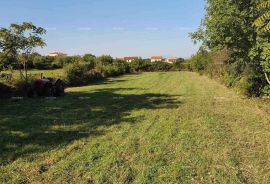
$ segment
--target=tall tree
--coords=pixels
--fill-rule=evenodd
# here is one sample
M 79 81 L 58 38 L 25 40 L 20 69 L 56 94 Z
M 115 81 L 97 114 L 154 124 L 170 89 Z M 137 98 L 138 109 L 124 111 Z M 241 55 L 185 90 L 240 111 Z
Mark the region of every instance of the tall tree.
M 9 28 L 0 28 L 0 49 L 3 53 L 17 61 L 20 61 L 22 62 L 24 70 L 24 75 L 21 71 L 21 75 L 27 82 L 27 64 L 29 57 L 29 55 L 33 52 L 36 47 L 42 47 L 46 45 L 44 40 L 41 37 L 41 35 L 45 34 L 46 30 L 40 27 L 38 27 L 34 25 L 30 22 L 24 22 L 21 24 L 11 24 Z M 19 56 L 20 56 L 20 60 L 19 60 Z
M 270 38 L 270 0 L 265 0 L 261 2 L 257 5 L 258 12 L 259 11 L 260 12 L 260 16 L 256 19 L 253 25 L 254 25 L 258 33 L 258 41 L 257 46 L 261 51 L 261 56 L 262 54 L 261 60 L 261 64 L 263 68 L 266 80 L 270 86 L 270 42 L 269 44 Z
M 229 75 L 237 81 L 244 77 L 248 78 L 248 81 L 251 85 L 254 91 L 260 91 L 264 84 L 263 68 L 261 63 L 262 57 L 262 49 L 258 47 L 258 40 L 261 39 L 253 25 L 255 20 L 258 18 L 260 11 L 256 8 L 260 0 L 211 0 L 207 0 L 206 12 L 207 12 L 203 21 L 197 32 L 191 34 L 192 39 L 196 40 L 201 40 L 205 46 L 207 46 L 209 50 L 215 50 L 228 49 L 231 53 L 231 57 L 227 63 L 228 70 L 227 71 Z
M 255 20 L 254 24 L 256 28 L 257 28 L 259 32 L 266 33 L 270 31 L 270 20 L 269 22 L 270 16 L 270 0 L 266 0 L 263 2 L 259 3 L 258 7 L 257 5 L 258 10 L 262 12 L 262 14 Z

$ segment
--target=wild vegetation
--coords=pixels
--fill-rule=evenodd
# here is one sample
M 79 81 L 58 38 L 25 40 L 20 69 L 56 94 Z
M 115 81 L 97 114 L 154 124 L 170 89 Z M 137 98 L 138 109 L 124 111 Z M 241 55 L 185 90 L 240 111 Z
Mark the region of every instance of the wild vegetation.
M 8 28 L 0 28 L 0 94 L 12 94 L 14 98 L 0 98 L 0 183 L 141 183 L 270 183 L 270 133 L 270 107 L 268 98 L 248 98 L 203 75 L 217 79 L 229 87 L 235 87 L 240 93 L 250 96 L 270 95 L 270 46 L 269 42 L 270 18 L 270 1 L 252 0 L 207 0 L 206 15 L 201 27 L 191 35 L 195 42 L 200 41 L 202 46 L 197 53 L 187 60 L 180 58 L 173 64 L 162 62 L 152 62 L 148 59 L 139 58 L 129 63 L 106 55 L 98 56 L 87 54 L 80 56 L 61 56 L 57 57 L 43 56 L 34 52 L 34 48 L 44 46 L 45 42 L 41 36 L 47 31 L 30 23 L 13 24 Z M 67 94 L 61 98 L 32 98 L 14 97 L 24 95 L 21 87 L 40 77 L 48 77 L 62 78 L 69 86 L 66 90 Z
M 36 52 L 32 52 L 35 47 L 46 45 L 40 36 L 45 33 L 44 29 L 33 25 L 32 23 L 24 23 L 22 24 L 13 24 L 8 28 L 2 28 L 0 31 L 0 56 L 0 84 L 0 94 L 8 94 L 13 91 L 21 95 L 25 95 L 23 93 L 25 86 L 33 80 L 41 77 L 41 73 L 45 77 L 57 77 L 63 79 L 70 86 L 75 86 L 84 85 L 111 77 L 119 76 L 119 75 L 131 73 L 160 71 L 171 71 L 182 70 L 184 59 L 180 58 L 173 64 L 162 62 L 152 62 L 148 59 L 139 58 L 129 63 L 119 59 L 115 59 L 108 55 L 104 55 L 97 57 L 91 54 L 86 54 L 82 56 L 59 56 L 55 57 L 47 56 L 43 56 Z M 30 35 L 27 37 L 24 35 L 30 31 Z M 28 47 L 27 51 L 23 50 Z M 24 70 L 24 76 L 22 71 L 22 70 Z M 18 44 L 14 44 L 15 41 Z
M 200 28 L 190 36 L 196 41 L 202 41 L 203 45 L 199 52 L 191 58 L 191 68 L 196 71 L 199 71 L 203 73 L 210 73 L 213 77 L 213 72 L 217 71 L 216 75 L 228 86 L 235 86 L 243 93 L 249 96 L 259 96 L 265 94 L 269 94 L 270 90 L 270 84 L 269 77 L 270 73 L 269 46 L 269 19 L 267 15 L 269 15 L 269 2 L 254 0 L 240 0 L 236 1 L 218 0 L 207 0 L 207 4 L 206 8 L 207 12 Z M 227 55 L 223 61 L 216 59 L 219 55 Z

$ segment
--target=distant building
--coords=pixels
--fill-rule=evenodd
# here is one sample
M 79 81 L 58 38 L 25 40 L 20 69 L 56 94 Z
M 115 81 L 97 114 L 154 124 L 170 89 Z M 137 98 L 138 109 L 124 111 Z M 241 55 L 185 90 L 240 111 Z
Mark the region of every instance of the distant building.
M 131 62 L 139 58 L 137 57 L 124 57 L 123 60 L 127 62 Z
M 177 60 L 177 58 L 168 58 L 165 60 L 167 63 L 171 63 L 171 64 L 176 62 Z
M 164 60 L 162 56 L 152 56 L 151 58 L 151 62 L 163 61 Z
M 67 54 L 60 52 L 51 52 L 53 53 L 49 53 L 48 56 L 53 56 L 51 57 L 60 56 L 67 56 Z

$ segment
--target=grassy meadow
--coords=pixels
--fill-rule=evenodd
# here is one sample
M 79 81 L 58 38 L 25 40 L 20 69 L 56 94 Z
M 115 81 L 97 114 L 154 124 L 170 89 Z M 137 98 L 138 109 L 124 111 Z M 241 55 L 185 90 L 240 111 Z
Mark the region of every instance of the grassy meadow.
M 58 78 L 62 79 L 64 76 L 64 70 L 62 69 L 47 70 L 43 70 L 31 69 L 33 70 L 28 70 L 28 76 L 31 78 L 40 78 L 42 73 L 44 77 L 51 77 Z M 12 79 L 13 81 L 17 81 L 21 79 L 19 70 L 7 70 L 0 73 L 7 74 L 12 74 Z M 0 82 L 5 82 L 4 79 L 0 79 Z
M 109 79 L 97 84 L 83 87 L 69 88 L 65 97 L 54 99 L 43 98 L 29 99 L 0 99 L 0 183 L 126 183 L 270 183 L 270 100 L 248 99 L 238 95 L 233 91 L 216 82 L 198 74 L 189 72 L 178 72 L 160 73 L 156 72 L 130 75 Z

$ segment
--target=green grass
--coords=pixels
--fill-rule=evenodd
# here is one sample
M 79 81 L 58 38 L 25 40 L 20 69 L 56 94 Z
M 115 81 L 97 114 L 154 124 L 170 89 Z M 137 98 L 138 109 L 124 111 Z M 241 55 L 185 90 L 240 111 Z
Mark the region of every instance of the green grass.
M 64 75 L 64 71 L 63 69 L 47 70 L 40 70 L 32 69 L 34 70 L 29 70 L 28 73 L 29 76 L 35 78 L 39 78 L 41 77 L 41 73 L 42 73 L 44 77 L 49 77 L 60 78 L 62 79 Z M 12 74 L 12 80 L 16 81 L 20 79 L 20 74 L 19 70 L 15 70 L 11 71 L 3 71 L 0 73 L 11 74 Z M 6 81 L 1 81 L 4 82 Z
M 144 73 L 140 75 L 127 75 L 122 77 L 110 79 L 106 82 L 94 85 L 67 89 L 68 93 L 65 97 L 56 99 L 35 99 L 13 100 L 9 99 L 1 100 L 0 119 L 0 183 L 167 183 L 270 183 L 270 109 L 269 100 L 247 99 L 237 95 L 234 91 L 228 89 L 214 81 L 194 73 L 184 72 L 173 72 L 171 73 Z

